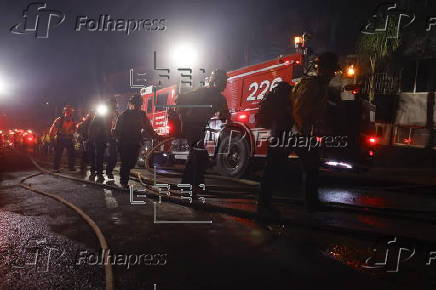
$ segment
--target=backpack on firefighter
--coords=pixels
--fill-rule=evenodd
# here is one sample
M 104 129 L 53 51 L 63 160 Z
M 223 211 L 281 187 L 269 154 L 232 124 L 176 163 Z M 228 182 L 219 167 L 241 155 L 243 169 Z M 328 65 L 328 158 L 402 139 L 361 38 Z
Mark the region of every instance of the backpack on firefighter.
M 303 134 L 318 134 L 323 132 L 314 132 L 314 128 L 317 131 L 328 131 L 337 127 L 337 116 L 340 115 L 340 97 L 335 95 L 329 87 L 330 80 L 334 77 L 339 68 L 337 55 L 331 52 L 324 52 L 314 60 L 317 75 L 304 77 L 294 88 L 292 95 L 293 109 L 292 114 L 295 121 L 296 129 Z
M 210 119 L 213 115 L 215 106 L 214 101 L 214 92 L 213 88 L 203 87 L 192 91 L 180 94 L 175 101 L 177 106 L 178 122 L 175 122 L 180 126 L 177 130 L 183 138 L 187 138 L 189 140 L 199 139 L 203 135 L 204 129 Z
M 341 105 L 340 97 L 334 89 L 329 87 L 329 80 L 318 76 L 304 77 L 294 88 L 292 95 L 292 115 L 295 121 L 295 126 L 298 131 L 303 134 L 330 134 L 337 131 L 343 121 L 341 117 L 343 109 Z
M 294 88 L 292 95 L 292 115 L 295 121 L 296 128 L 302 133 L 307 133 L 312 130 L 312 126 L 321 126 L 321 122 L 323 122 L 324 113 L 328 98 L 328 83 L 325 83 L 320 77 L 314 76 L 303 78 Z

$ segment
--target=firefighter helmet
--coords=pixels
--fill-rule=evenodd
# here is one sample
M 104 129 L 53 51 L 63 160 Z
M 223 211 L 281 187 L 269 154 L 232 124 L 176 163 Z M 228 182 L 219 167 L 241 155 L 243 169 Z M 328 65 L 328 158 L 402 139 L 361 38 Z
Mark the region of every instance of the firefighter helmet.
M 228 79 L 226 72 L 220 69 L 216 69 L 212 71 L 212 72 L 209 79 L 209 86 L 214 87 L 215 87 L 220 91 L 224 90 L 226 86 L 227 82 L 227 77 Z
M 227 79 L 227 75 L 226 72 L 220 69 L 216 69 L 211 72 L 210 81 L 211 79 L 211 81 L 219 78 L 220 79 Z
M 141 95 L 137 94 L 133 95 L 129 100 L 129 102 L 131 105 L 138 106 L 142 106 L 143 102 Z

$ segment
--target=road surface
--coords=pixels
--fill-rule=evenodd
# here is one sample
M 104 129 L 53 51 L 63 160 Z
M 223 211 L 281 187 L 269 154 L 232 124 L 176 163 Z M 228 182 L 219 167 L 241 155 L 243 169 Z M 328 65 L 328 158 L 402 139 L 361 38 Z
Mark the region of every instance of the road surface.
M 215 178 L 207 178 L 208 191 L 199 200 L 192 202 L 182 199 L 173 188 L 169 197 L 165 194 L 160 197 L 137 181 L 133 181 L 135 191 L 131 194 L 105 181 L 107 185 L 75 180 L 40 172 L 27 157 L 10 152 L 2 162 L 0 193 L 0 256 L 1 289 L 108 289 L 107 264 L 112 266 L 113 289 L 307 289 L 317 289 L 323 286 L 339 289 L 436 289 L 436 262 L 432 263 L 432 256 L 436 261 L 436 237 L 434 188 L 428 185 L 411 185 L 365 180 L 336 176 L 323 178 L 324 184 L 320 190 L 322 200 L 328 204 L 331 210 L 313 214 L 305 214 L 298 189 L 292 194 L 277 194 L 275 204 L 282 214 L 281 219 L 262 222 L 256 219 L 255 206 L 256 186 L 230 180 Z M 76 211 L 40 192 L 53 194 L 67 201 L 84 212 L 94 222 L 108 243 L 109 251 L 106 262 L 102 256 L 101 244 L 93 229 Z M 178 183 L 178 177 L 171 172 L 157 181 L 164 183 Z M 152 182 L 153 176 L 144 170 L 139 170 L 144 181 Z M 80 174 L 64 172 L 66 176 L 81 179 Z M 20 180 L 35 174 L 26 180 L 27 189 L 20 186 Z

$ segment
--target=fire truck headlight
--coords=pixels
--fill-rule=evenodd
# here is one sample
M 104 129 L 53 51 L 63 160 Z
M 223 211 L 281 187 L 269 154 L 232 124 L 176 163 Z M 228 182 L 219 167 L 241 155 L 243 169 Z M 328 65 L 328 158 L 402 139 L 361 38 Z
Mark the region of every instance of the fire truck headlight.
M 101 116 L 105 116 L 106 115 L 108 111 L 108 107 L 107 106 L 103 104 L 99 104 L 96 108 L 96 111 L 97 115 Z

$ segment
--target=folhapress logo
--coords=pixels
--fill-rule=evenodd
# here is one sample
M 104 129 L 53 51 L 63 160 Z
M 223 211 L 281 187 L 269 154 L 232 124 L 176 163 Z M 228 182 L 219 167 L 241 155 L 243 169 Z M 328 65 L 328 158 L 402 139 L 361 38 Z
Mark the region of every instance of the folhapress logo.
M 361 267 L 368 269 L 384 269 L 388 272 L 398 273 L 400 268 L 400 264 L 409 260 L 414 256 L 416 252 L 415 248 L 408 248 L 400 246 L 396 236 L 393 240 L 387 242 L 386 247 L 384 250 L 384 255 L 381 261 L 376 262 L 376 256 L 377 249 L 373 249 L 374 255 L 366 259 L 365 264 Z M 430 265 L 431 261 L 434 257 L 428 259 L 428 265 Z
M 396 2 L 392 3 L 383 3 L 377 6 L 377 7 L 373 14 L 361 31 L 364 34 L 372 34 L 383 33 L 386 35 L 386 39 L 398 39 L 403 29 L 404 29 L 414 24 L 417 16 L 414 12 L 406 9 L 400 9 L 398 4 Z M 422 30 L 429 32 L 436 26 L 436 16 L 430 16 L 424 21 L 417 21 L 416 25 L 420 25 Z
M 23 12 L 23 22 L 15 25 L 11 27 L 10 31 L 15 34 L 34 34 L 36 38 L 48 38 L 50 29 L 58 26 L 63 23 L 65 19 L 65 15 L 62 11 L 47 9 L 47 3 L 30 3 L 27 7 Z
M 377 7 L 368 23 L 361 31 L 362 33 L 367 34 L 386 33 L 387 38 L 391 38 L 398 39 L 400 34 L 401 30 L 411 25 L 415 21 L 416 17 L 414 13 L 405 10 L 399 9 L 397 3 L 382 3 Z

